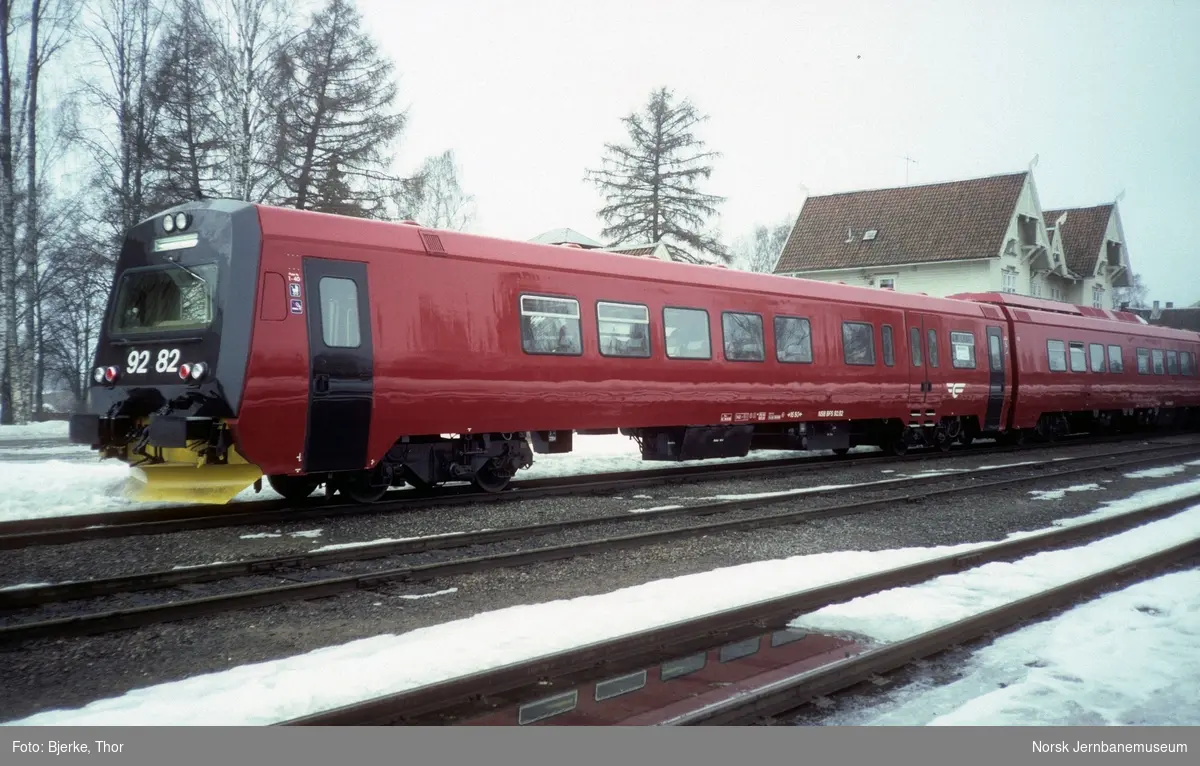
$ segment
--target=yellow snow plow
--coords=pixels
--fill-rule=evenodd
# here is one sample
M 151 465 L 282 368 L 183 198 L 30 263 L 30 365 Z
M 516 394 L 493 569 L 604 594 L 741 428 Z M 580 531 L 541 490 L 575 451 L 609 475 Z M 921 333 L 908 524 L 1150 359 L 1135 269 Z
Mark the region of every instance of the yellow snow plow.
M 223 464 L 210 464 L 205 462 L 205 457 L 190 448 L 164 448 L 160 450 L 164 462 L 144 463 L 131 467 L 131 476 L 124 491 L 128 498 L 140 502 L 152 502 L 225 504 L 263 476 L 259 467 L 245 461 L 235 448 L 228 449 L 228 462 Z

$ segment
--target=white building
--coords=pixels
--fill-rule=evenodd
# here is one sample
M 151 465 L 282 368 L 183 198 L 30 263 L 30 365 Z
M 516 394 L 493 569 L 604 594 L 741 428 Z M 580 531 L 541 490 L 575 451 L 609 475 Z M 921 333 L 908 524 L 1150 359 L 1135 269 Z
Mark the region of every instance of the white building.
M 599 242 L 570 228 L 560 228 L 551 230 L 536 237 L 529 241 L 544 244 L 574 246 L 584 249 L 603 251 L 641 257 L 650 257 L 668 261 L 672 260 L 668 245 L 662 242 L 643 244 L 604 246 Z
M 1113 288 L 1128 285 L 1129 261 L 1115 204 L 1043 214 L 1031 171 L 952 182 L 808 197 L 776 264 L 775 274 L 939 296 L 968 292 L 1011 292 L 1080 304 L 1113 307 Z

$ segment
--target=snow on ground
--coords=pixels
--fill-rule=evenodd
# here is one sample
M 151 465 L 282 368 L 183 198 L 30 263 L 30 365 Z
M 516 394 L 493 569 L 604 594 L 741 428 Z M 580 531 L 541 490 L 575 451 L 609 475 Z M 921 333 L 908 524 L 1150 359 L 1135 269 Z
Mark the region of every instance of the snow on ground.
M 15 725 L 263 725 L 484 670 L 834 582 L 987 545 L 980 543 L 930 548 L 825 553 L 743 565 L 654 582 L 599 595 L 501 609 L 399 635 L 381 635 L 278 660 L 254 664 L 136 690 L 74 710 L 48 711 L 11 723 Z M 1111 566 L 1200 533 L 1200 479 L 1179 485 L 1149 490 L 1104 505 L 1086 517 L 1062 520 L 1059 526 L 1121 513 L 1177 498 L 1196 498 L 1196 505 L 1172 517 L 1079 548 L 1034 555 L 1011 564 L 993 564 L 958 575 L 943 577 L 927 585 L 893 591 L 889 598 L 859 599 L 807 615 L 797 622 L 815 627 L 854 628 L 882 641 L 903 636 L 1021 596 L 1037 588 Z M 1129 685 L 1128 694 L 1136 694 L 1137 677 L 1114 671 L 1110 683 Z M 1200 657 L 1200 635 L 1187 635 L 1193 657 Z
M 1076 485 L 1060 489 L 1052 490 L 1033 490 L 1028 493 L 1039 500 L 1053 500 L 1062 499 L 1069 492 L 1091 491 L 1103 489 L 1099 484 L 1091 483 L 1088 484 Z
M 1172 466 L 1164 466 L 1145 469 L 1125 474 L 1125 478 L 1166 478 L 1184 472 L 1186 469 L 1185 465 L 1174 465 Z
M 1193 570 L 1168 574 L 1100 597 L 1051 619 L 1003 636 L 973 654 L 950 683 L 936 684 L 923 679 L 890 693 L 885 701 L 871 700 L 868 705 L 837 712 L 824 723 L 835 725 L 1110 726 L 1161 725 L 1200 725 L 1200 605 L 1194 595 L 1200 591 L 1200 572 Z
M 128 466 L 113 460 L 99 461 L 87 446 L 40 447 L 35 449 L 4 446 L 5 441 L 47 436 L 66 438 L 66 422 L 0 427 L 0 484 L 8 489 L 0 504 L 0 521 L 144 509 L 172 505 L 167 503 L 142 503 L 131 501 L 124 496 L 124 487 L 129 475 Z M 759 451 L 742 458 L 717 459 L 676 464 L 642 460 L 635 443 L 629 437 L 617 436 L 577 436 L 574 452 L 562 455 L 536 455 L 532 468 L 518 473 L 517 480 L 638 470 L 745 462 L 809 455 L 828 455 L 832 452 Z M 232 502 L 281 499 L 265 481 L 260 494 L 250 487 L 235 496 Z M 878 448 L 860 447 L 852 452 L 874 452 Z

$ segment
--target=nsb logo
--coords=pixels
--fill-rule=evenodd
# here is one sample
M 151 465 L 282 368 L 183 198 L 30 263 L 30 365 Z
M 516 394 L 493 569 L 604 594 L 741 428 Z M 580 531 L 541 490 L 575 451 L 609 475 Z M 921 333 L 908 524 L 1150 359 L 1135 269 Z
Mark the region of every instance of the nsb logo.
M 947 389 L 953 398 L 957 398 L 965 390 L 965 383 L 946 383 Z

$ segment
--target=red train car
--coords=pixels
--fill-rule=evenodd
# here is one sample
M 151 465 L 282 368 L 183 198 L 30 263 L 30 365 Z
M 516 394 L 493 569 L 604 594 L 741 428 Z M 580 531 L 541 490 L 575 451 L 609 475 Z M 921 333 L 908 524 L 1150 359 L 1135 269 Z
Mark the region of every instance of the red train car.
M 1014 318 L 1005 301 L 941 299 L 514 241 L 227 201 L 184 204 L 136 226 L 125 240 L 99 345 L 87 411 L 72 418 L 71 438 L 138 467 L 148 498 L 224 501 L 264 475 L 285 497 L 305 497 L 322 483 L 359 501 L 377 500 L 390 486 L 468 480 L 496 492 L 538 452 L 569 452 L 575 433 L 625 433 L 637 439 L 646 460 L 684 460 L 745 455 L 751 448 L 846 449 L 865 443 L 901 452 L 916 444 L 948 445 L 984 434 L 1001 435 L 1026 418 L 1019 392 L 1023 368 L 1037 391 L 1036 369 L 1019 337 L 1034 320 Z
M 1018 389 L 1010 428 L 1034 431 L 1041 438 L 1056 438 L 1071 432 L 1091 432 L 1150 425 L 1171 425 L 1193 415 L 1200 406 L 1200 370 L 1197 365 L 1200 348 L 1200 333 L 1150 325 L 1135 314 L 1074 305 L 1003 293 L 957 295 L 952 298 L 996 304 L 1003 310 L 1013 331 L 1016 354 L 1015 378 Z

